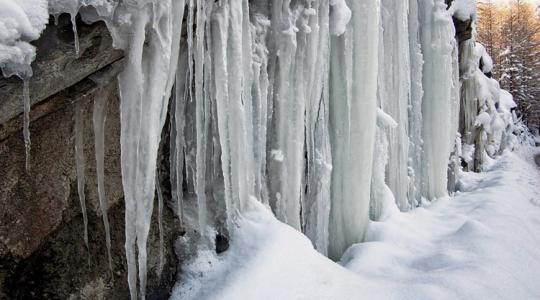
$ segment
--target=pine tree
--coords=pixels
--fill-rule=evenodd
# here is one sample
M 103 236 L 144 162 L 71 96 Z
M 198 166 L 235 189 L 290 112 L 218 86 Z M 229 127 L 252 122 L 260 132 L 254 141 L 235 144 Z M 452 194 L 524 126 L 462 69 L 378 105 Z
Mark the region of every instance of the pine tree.
M 488 54 L 492 57 L 494 64 L 494 69 L 493 71 L 495 76 L 500 75 L 497 68 L 498 64 L 498 54 L 500 51 L 500 22 L 499 22 L 501 11 L 501 7 L 497 5 L 491 0 L 478 1 L 478 17 L 476 23 L 477 32 L 476 39 L 484 45 Z
M 499 79 L 502 87 L 513 94 L 520 110 L 526 118 L 530 117 L 532 105 L 540 95 L 539 91 L 539 86 L 537 82 L 540 75 L 539 62 L 539 24 L 538 17 L 533 6 L 521 0 L 513 0 L 505 10 L 502 18 L 500 30 L 500 53 L 498 59 L 500 68 Z

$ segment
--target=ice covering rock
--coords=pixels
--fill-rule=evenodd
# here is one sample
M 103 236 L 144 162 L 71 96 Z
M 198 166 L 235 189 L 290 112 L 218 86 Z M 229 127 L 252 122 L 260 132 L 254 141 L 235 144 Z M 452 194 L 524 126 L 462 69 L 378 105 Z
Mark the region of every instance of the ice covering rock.
M 384 220 L 393 214 L 448 195 L 448 171 L 460 173 L 460 158 L 465 165 L 486 163 L 515 143 L 515 104 L 508 93 L 501 90 L 497 82 L 485 76 L 491 69 L 491 59 L 473 39 L 457 42 L 452 18 L 469 18 L 475 14 L 470 1 L 455 1 L 449 10 L 445 0 L 374 0 L 366 1 L 326 0 L 316 1 L 264 0 L 214 1 L 136 0 L 119 2 L 106 0 L 49 0 L 49 12 L 54 15 L 66 12 L 71 14 L 76 47 L 76 17 L 79 12 L 84 22 L 105 21 L 114 39 L 114 46 L 125 50 L 125 67 L 119 78 L 121 105 L 121 165 L 126 208 L 125 245 L 131 299 L 144 298 L 147 268 L 146 245 L 156 189 L 160 219 L 165 199 L 156 176 L 157 157 L 165 119 L 170 117 L 170 177 L 172 200 L 182 224 L 193 229 L 182 241 L 190 241 L 195 251 L 215 259 L 215 237 L 231 234 L 253 208 L 265 205 L 282 222 L 305 234 L 319 252 L 338 260 L 350 246 L 363 240 L 371 220 Z M 17 65 L 28 67 L 35 53 L 28 41 L 43 29 L 38 17 L 26 12 L 26 7 L 7 0 L 0 0 L 1 7 L 9 7 L 18 18 L 5 17 L 0 11 L 0 25 L 11 29 L 0 32 L 0 46 L 28 54 L 21 61 L 0 55 L 3 74 L 11 74 Z M 104 122 L 103 103 L 96 102 L 94 120 L 98 185 L 103 187 L 102 155 Z M 81 203 L 84 211 L 84 166 L 79 145 L 77 155 Z M 100 206 L 106 207 L 105 190 L 99 187 Z M 458 65 L 458 45 L 462 60 Z

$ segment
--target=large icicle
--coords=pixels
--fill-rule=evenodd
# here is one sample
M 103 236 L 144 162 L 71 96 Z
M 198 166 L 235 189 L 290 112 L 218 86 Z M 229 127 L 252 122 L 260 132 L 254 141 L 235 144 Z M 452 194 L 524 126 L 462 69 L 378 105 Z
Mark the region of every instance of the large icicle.
M 105 189 L 104 163 L 105 149 L 105 133 L 106 111 L 107 103 L 110 93 L 110 88 L 104 87 L 102 91 L 98 93 L 98 94 L 94 101 L 93 119 L 94 141 L 96 165 L 97 183 L 99 202 L 103 222 L 105 231 L 106 243 L 109 267 L 112 274 L 111 240 L 110 233 L 110 226 L 107 213 L 108 209 L 108 206 Z
M 204 45 L 205 37 L 204 37 L 206 21 L 206 0 L 197 0 L 196 9 L 195 38 L 194 36 L 195 46 L 193 55 L 194 61 L 195 92 L 196 116 L 196 144 L 197 148 L 196 157 L 196 190 L 198 205 L 198 213 L 199 231 L 202 236 L 206 236 L 207 212 L 206 180 L 207 176 L 206 171 L 207 142 L 208 130 L 209 104 L 203 90 L 203 83 Z M 192 14 L 193 7 L 190 7 L 190 14 Z
M 454 51 L 456 44 L 454 39 L 455 31 L 451 16 L 447 10 L 447 6 L 444 0 L 419 1 L 420 15 L 421 43 L 425 61 L 423 75 L 424 98 L 422 103 L 423 125 L 423 173 L 422 177 L 423 183 L 422 196 L 429 200 L 447 196 L 447 172 L 450 155 L 454 148 L 455 134 L 455 126 L 452 122 L 454 109 L 453 105 L 454 71 Z
M 330 120 L 333 164 L 332 177 L 332 202 L 330 224 L 329 256 L 337 260 L 349 246 L 362 240 L 364 235 L 369 218 L 370 191 L 373 153 L 375 139 L 376 121 L 378 52 L 380 0 L 352 1 L 347 2 L 352 11 L 352 19 L 344 35 L 332 38 L 330 87 Z
M 394 129 L 388 131 L 388 149 L 387 182 L 393 193 L 398 206 L 402 210 L 409 210 L 409 203 L 407 197 L 409 185 L 408 174 L 409 146 L 409 140 L 408 136 L 409 126 L 408 106 L 411 93 L 408 16 L 409 10 L 409 2 L 401 0 L 382 0 L 381 17 L 382 33 L 380 39 L 379 86 L 380 107 L 398 123 Z
M 268 51 L 266 43 L 270 22 L 267 17 L 261 14 L 255 13 L 252 18 L 251 33 L 253 41 L 252 44 L 252 56 L 253 60 L 252 65 L 253 82 L 252 89 L 253 125 L 253 140 L 254 164 L 255 196 L 259 198 L 263 203 L 268 204 L 269 199 L 266 181 L 266 175 L 267 157 L 266 153 L 268 126 L 268 118 L 270 111 L 268 105 L 269 82 L 268 73 Z
M 215 7 L 211 24 L 212 58 L 218 119 L 218 125 L 221 150 L 221 162 L 225 188 L 225 197 L 228 223 L 233 222 L 236 214 L 247 208 L 248 201 L 254 194 L 253 151 L 253 143 L 251 139 L 252 126 L 250 121 L 252 115 L 249 92 L 245 87 L 250 86 L 251 74 L 251 32 L 249 24 L 248 0 L 228 2 L 223 2 Z
M 302 58 L 306 45 L 304 39 L 298 38 L 298 33 L 301 29 L 296 26 L 296 19 L 304 12 L 300 11 L 296 15 L 289 0 L 274 0 L 272 6 L 272 38 L 273 44 L 271 45 L 273 70 L 272 79 L 273 112 L 272 121 L 273 131 L 269 138 L 270 151 L 272 155 L 268 161 L 268 173 L 270 203 L 274 208 L 277 218 L 300 231 L 301 227 L 300 212 L 303 193 L 302 180 L 304 172 L 305 114 L 306 97 L 305 97 L 303 72 L 304 62 Z
M 327 26 L 328 23 L 340 23 L 335 20 L 330 20 L 330 7 L 328 1 L 320 1 L 311 8 L 316 14 L 310 15 L 308 25 L 309 31 L 305 33 L 307 41 L 307 47 L 305 56 L 306 66 L 304 73 L 307 81 L 304 92 L 306 96 L 306 134 L 307 172 L 305 182 L 307 189 L 302 208 L 304 232 L 312 241 L 316 249 L 323 254 L 327 254 L 328 248 L 328 230 L 330 207 L 331 158 L 329 126 L 329 93 L 327 84 L 329 76 L 330 29 L 333 25 Z M 346 24 L 349 20 L 345 18 L 339 22 Z M 343 33 L 338 30 L 336 34 Z
M 183 1 L 164 0 L 152 2 L 142 1 L 135 3 L 125 3 L 116 12 L 119 20 L 130 20 L 129 23 L 119 24 L 116 29 L 117 44 L 127 49 L 125 69 L 119 76 L 121 103 L 121 153 L 122 175 L 126 209 L 126 241 L 125 246 L 128 265 L 128 281 L 132 300 L 137 298 L 137 278 L 136 261 L 138 257 L 138 270 L 140 297 L 144 299 L 145 295 L 147 267 L 146 246 L 152 212 L 155 189 L 155 177 L 157 153 L 160 141 L 161 131 L 165 121 L 169 98 L 174 81 L 177 66 L 182 16 Z
M 412 207 L 416 207 L 420 201 L 422 189 L 422 168 L 423 164 L 422 159 L 423 140 L 422 139 L 422 113 L 423 85 L 422 87 L 423 56 L 420 43 L 418 0 L 409 0 L 409 40 L 411 93 L 409 100 L 408 114 L 409 140 L 409 168 L 408 172 L 409 178 L 409 187 L 408 196 L 409 202 Z

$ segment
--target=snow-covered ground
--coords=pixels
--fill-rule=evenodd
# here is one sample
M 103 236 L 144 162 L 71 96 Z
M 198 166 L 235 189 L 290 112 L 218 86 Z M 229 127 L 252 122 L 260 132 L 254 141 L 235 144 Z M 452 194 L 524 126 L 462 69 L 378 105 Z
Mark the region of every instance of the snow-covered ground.
M 208 251 L 187 267 L 173 295 L 173 299 L 443 299 L 540 299 L 540 170 L 534 163 L 534 155 L 540 152 L 538 148 L 522 148 L 513 153 L 508 152 L 492 164 L 487 172 L 480 174 L 464 174 L 460 185 L 462 190 L 453 197 L 436 201 L 429 207 L 419 208 L 411 212 L 393 214 L 386 222 L 370 223 L 367 242 L 351 246 L 338 265 L 315 251 L 308 239 L 290 227 L 279 222 L 265 209 L 255 204 L 252 210 L 240 220 L 238 230 L 233 233 L 233 242 L 229 251 L 217 257 Z

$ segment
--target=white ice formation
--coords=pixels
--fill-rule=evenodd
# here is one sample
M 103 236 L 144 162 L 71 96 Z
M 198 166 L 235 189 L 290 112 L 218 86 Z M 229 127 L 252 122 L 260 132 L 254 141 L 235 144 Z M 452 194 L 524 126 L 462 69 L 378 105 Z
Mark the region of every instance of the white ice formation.
M 485 51 L 474 39 L 458 43 L 452 19 L 467 20 L 474 16 L 474 1 L 458 0 L 450 6 L 443 0 L 270 0 L 133 0 L 118 2 L 110 0 L 49 0 L 49 13 L 56 15 L 65 11 L 72 16 L 75 35 L 77 11 L 86 23 L 104 19 L 114 40 L 114 46 L 125 51 L 125 69 L 119 76 L 121 103 L 121 161 L 126 210 L 126 251 L 131 298 L 144 297 L 147 271 L 146 245 L 155 198 L 157 157 L 163 129 L 168 113 L 170 121 L 170 173 L 173 201 L 182 223 L 198 230 L 200 249 L 210 249 L 215 233 L 227 233 L 256 200 L 271 209 L 279 220 L 306 234 L 321 253 L 338 260 L 349 246 L 362 240 L 370 219 L 381 220 L 397 209 L 404 211 L 449 194 L 449 170 L 459 169 L 461 156 L 464 165 L 481 164 L 484 156 L 495 156 L 514 144 L 515 105 L 510 95 L 500 89 L 495 81 L 486 77 L 492 63 Z M 14 23 L 0 12 L 0 26 L 14 28 L 15 33 L 7 37 L 0 35 L 0 47 L 28 51 L 28 56 L 2 56 L 6 51 L 0 50 L 0 65 L 8 76 L 17 65 L 29 65 L 35 52 L 26 41 L 36 38 L 44 23 L 11 0 L 0 0 L 0 6 L 10 8 L 18 19 Z M 94 120 L 101 206 L 106 207 L 100 163 L 103 159 L 103 104 L 96 102 Z

